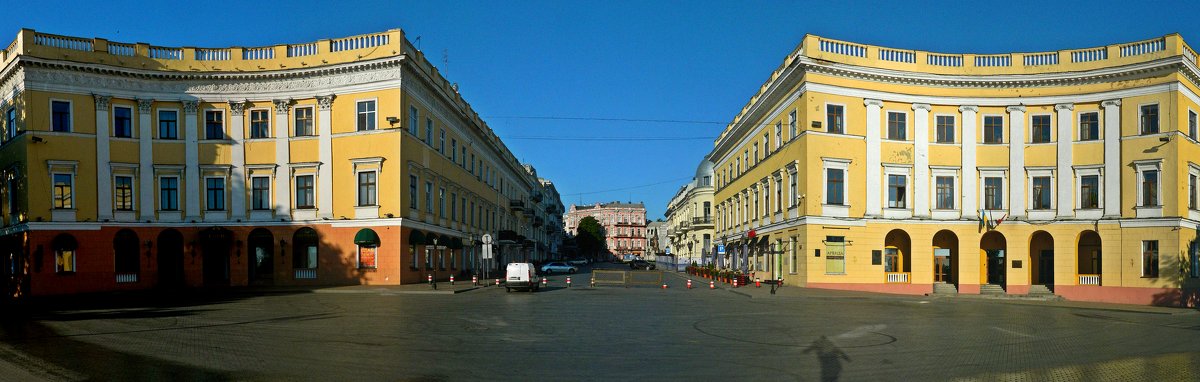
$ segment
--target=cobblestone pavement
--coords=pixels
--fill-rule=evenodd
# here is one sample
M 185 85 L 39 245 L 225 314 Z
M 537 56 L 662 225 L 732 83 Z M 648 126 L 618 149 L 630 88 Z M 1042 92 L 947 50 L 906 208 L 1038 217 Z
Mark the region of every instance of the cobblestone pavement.
M 586 287 L 587 274 L 576 274 L 573 288 L 564 287 L 565 276 L 551 276 L 548 287 L 537 293 L 506 293 L 503 288 L 486 287 L 455 294 L 406 294 L 368 288 L 355 289 L 353 293 L 315 293 L 305 290 L 242 291 L 164 296 L 119 296 L 32 307 L 28 313 L 5 312 L 0 327 L 0 380 L 554 380 L 950 380 L 1175 381 L 1200 379 L 1200 314 L 1193 310 L 1141 310 L 1099 305 L 1028 304 L 999 301 L 790 291 L 780 298 L 753 298 L 695 283 L 689 291 L 682 276 L 665 275 L 669 287 Z

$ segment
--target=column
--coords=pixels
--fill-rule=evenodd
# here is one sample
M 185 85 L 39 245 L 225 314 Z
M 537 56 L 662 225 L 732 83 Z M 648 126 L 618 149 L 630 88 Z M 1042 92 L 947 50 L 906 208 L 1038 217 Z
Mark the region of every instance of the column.
M 929 190 L 930 186 L 929 165 L 929 112 L 932 108 L 927 104 L 913 104 L 914 116 L 914 149 L 915 153 L 914 160 L 913 184 L 914 196 L 914 216 L 925 217 L 930 216 L 930 197 Z
M 198 106 L 199 102 L 194 100 L 181 101 L 184 108 L 184 116 L 182 121 L 185 139 L 185 184 L 181 193 L 185 202 L 185 220 L 199 220 L 200 200 L 203 193 L 198 164 L 198 142 L 199 136 L 197 122 Z
M 1104 170 L 1103 174 L 1104 184 L 1103 193 L 1104 217 L 1112 217 L 1119 218 L 1121 214 L 1121 161 L 1120 148 L 1121 126 L 1120 111 L 1121 99 L 1103 101 L 1104 115 Z
M 334 95 L 317 96 L 319 109 L 317 118 L 319 155 L 318 180 L 317 178 L 318 190 L 317 194 L 318 200 L 318 217 L 327 218 L 333 218 L 333 195 L 332 190 L 333 186 L 332 169 L 332 135 L 331 106 Z
M 1074 127 L 1073 122 L 1073 104 L 1057 104 L 1055 108 L 1057 115 L 1057 179 L 1057 215 L 1061 218 L 1073 216 L 1073 200 L 1074 190 L 1073 181 L 1074 177 L 1071 166 L 1073 162 L 1072 148 Z
M 139 213 L 139 220 L 144 221 L 153 219 L 156 208 L 154 201 L 155 180 L 153 168 L 153 126 L 152 110 L 153 100 L 145 99 L 138 99 L 139 137 L 139 183 L 138 187 Z
M 977 188 L 979 180 L 976 168 L 977 124 L 977 118 L 978 106 L 964 105 L 959 107 L 962 122 L 961 141 L 961 211 L 963 218 L 978 218 L 978 195 Z
M 231 159 L 232 165 L 230 178 L 230 202 L 231 218 L 236 219 L 246 218 L 246 177 L 244 172 L 245 160 L 245 131 L 244 116 L 245 102 L 239 101 L 230 101 L 229 106 L 231 111 L 230 126 L 230 134 L 233 142 L 231 146 Z
M 1025 176 L 1024 163 L 1025 133 L 1025 114 L 1026 108 L 1022 105 L 1017 106 L 1010 106 L 1006 109 L 1009 114 L 1009 186 L 1009 217 L 1025 216 Z
M 866 193 L 867 197 L 865 215 L 870 216 L 882 216 L 881 155 L 881 130 L 880 126 L 882 102 L 880 100 L 866 99 L 864 103 L 866 107 L 866 171 Z
M 290 217 L 291 201 L 291 177 L 289 147 L 288 112 L 291 100 L 274 100 L 275 122 L 274 132 L 276 140 L 275 145 L 277 169 L 275 176 L 274 189 L 274 212 L 277 217 Z
M 109 124 L 109 118 L 110 96 L 94 94 L 96 130 L 96 163 L 97 189 L 96 193 L 97 199 L 97 221 L 105 221 L 113 218 L 112 180 L 110 162 L 110 153 L 109 140 L 112 134 Z

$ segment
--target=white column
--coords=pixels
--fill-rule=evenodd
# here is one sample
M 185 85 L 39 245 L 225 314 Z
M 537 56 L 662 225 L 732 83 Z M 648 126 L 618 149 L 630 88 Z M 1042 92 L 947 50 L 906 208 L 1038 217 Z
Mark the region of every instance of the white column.
M 246 218 L 246 178 L 244 173 L 245 159 L 245 148 L 244 144 L 245 134 L 244 114 L 245 102 L 237 101 L 230 101 L 229 106 L 231 110 L 230 127 L 230 134 L 233 142 L 231 146 L 231 159 L 232 165 L 230 178 L 230 202 L 231 218 L 236 219 Z
M 96 193 L 97 199 L 97 220 L 102 221 L 113 219 L 112 194 L 112 182 L 110 162 L 110 152 L 109 141 L 111 134 L 109 123 L 109 110 L 111 97 L 104 95 L 93 95 L 95 103 L 96 139 L 96 163 L 97 189 Z
M 291 178 L 289 147 L 288 112 L 291 100 L 274 100 L 275 122 L 275 137 L 276 161 L 278 165 L 274 185 L 275 191 L 274 208 L 276 217 L 291 217 L 290 211 L 291 207 Z
M 1121 217 L 1121 211 L 1121 159 L 1120 146 L 1121 128 L 1120 113 L 1121 99 L 1102 101 L 1104 109 L 1104 170 L 1103 174 L 1104 182 L 1103 192 L 1104 196 L 1104 217 Z
M 185 186 L 182 193 L 185 201 L 185 220 L 200 220 L 200 202 L 203 190 L 200 180 L 200 176 L 198 164 L 198 144 L 199 136 L 197 123 L 198 101 L 190 100 L 182 101 L 184 109 L 184 115 L 182 119 L 185 138 Z
M 929 112 L 932 108 L 927 104 L 913 104 L 914 116 L 914 170 L 913 174 L 914 208 L 913 215 L 920 217 L 928 217 L 930 213 L 930 198 L 929 191 L 930 187 L 929 166 Z
M 1060 218 L 1073 217 L 1073 197 L 1074 193 L 1072 165 L 1073 161 L 1072 148 L 1074 127 L 1073 122 L 1073 104 L 1056 104 L 1058 134 L 1057 135 L 1057 205 L 1057 214 Z
M 334 95 L 317 96 L 319 109 L 317 117 L 319 156 L 319 163 L 317 180 L 318 188 L 317 194 L 318 200 L 318 216 L 324 218 L 333 218 L 333 195 L 332 190 L 333 186 L 332 169 L 332 135 L 331 106 Z
M 880 100 L 866 99 L 864 103 L 866 107 L 866 175 L 866 193 L 867 197 L 865 215 L 870 216 L 882 216 L 881 155 L 881 130 L 880 126 L 882 102 Z
M 962 121 L 961 138 L 961 208 L 963 218 L 978 218 L 978 198 L 977 187 L 979 180 L 976 168 L 977 117 L 978 107 L 970 105 L 959 106 Z
M 1009 217 L 1025 216 L 1025 180 L 1024 159 L 1025 137 L 1025 115 L 1026 107 L 1022 106 L 1010 106 L 1006 109 L 1009 114 L 1010 128 L 1009 139 Z
M 153 219 L 156 208 L 154 201 L 155 179 L 153 169 L 153 125 L 152 110 L 153 100 L 145 99 L 138 99 L 139 135 L 139 184 L 138 188 L 139 212 L 139 220 L 144 221 Z

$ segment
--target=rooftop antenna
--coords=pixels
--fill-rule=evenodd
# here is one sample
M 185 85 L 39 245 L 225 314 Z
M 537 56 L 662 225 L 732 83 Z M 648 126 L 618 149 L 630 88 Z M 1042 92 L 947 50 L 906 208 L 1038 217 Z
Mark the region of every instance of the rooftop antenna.
M 415 40 L 414 39 L 414 44 L 417 45 L 417 50 L 419 50 L 421 49 L 420 45 L 421 41 L 421 36 L 417 36 Z
M 443 69 L 448 68 L 448 49 L 443 49 L 443 55 L 442 59 L 443 63 Z

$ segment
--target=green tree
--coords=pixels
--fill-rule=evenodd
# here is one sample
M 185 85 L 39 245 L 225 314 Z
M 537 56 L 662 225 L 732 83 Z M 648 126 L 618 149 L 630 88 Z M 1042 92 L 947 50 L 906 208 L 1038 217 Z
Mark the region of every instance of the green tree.
M 593 217 L 588 216 L 580 220 L 576 237 L 576 243 L 581 253 L 594 259 L 598 259 L 600 253 L 606 246 L 604 227 Z

